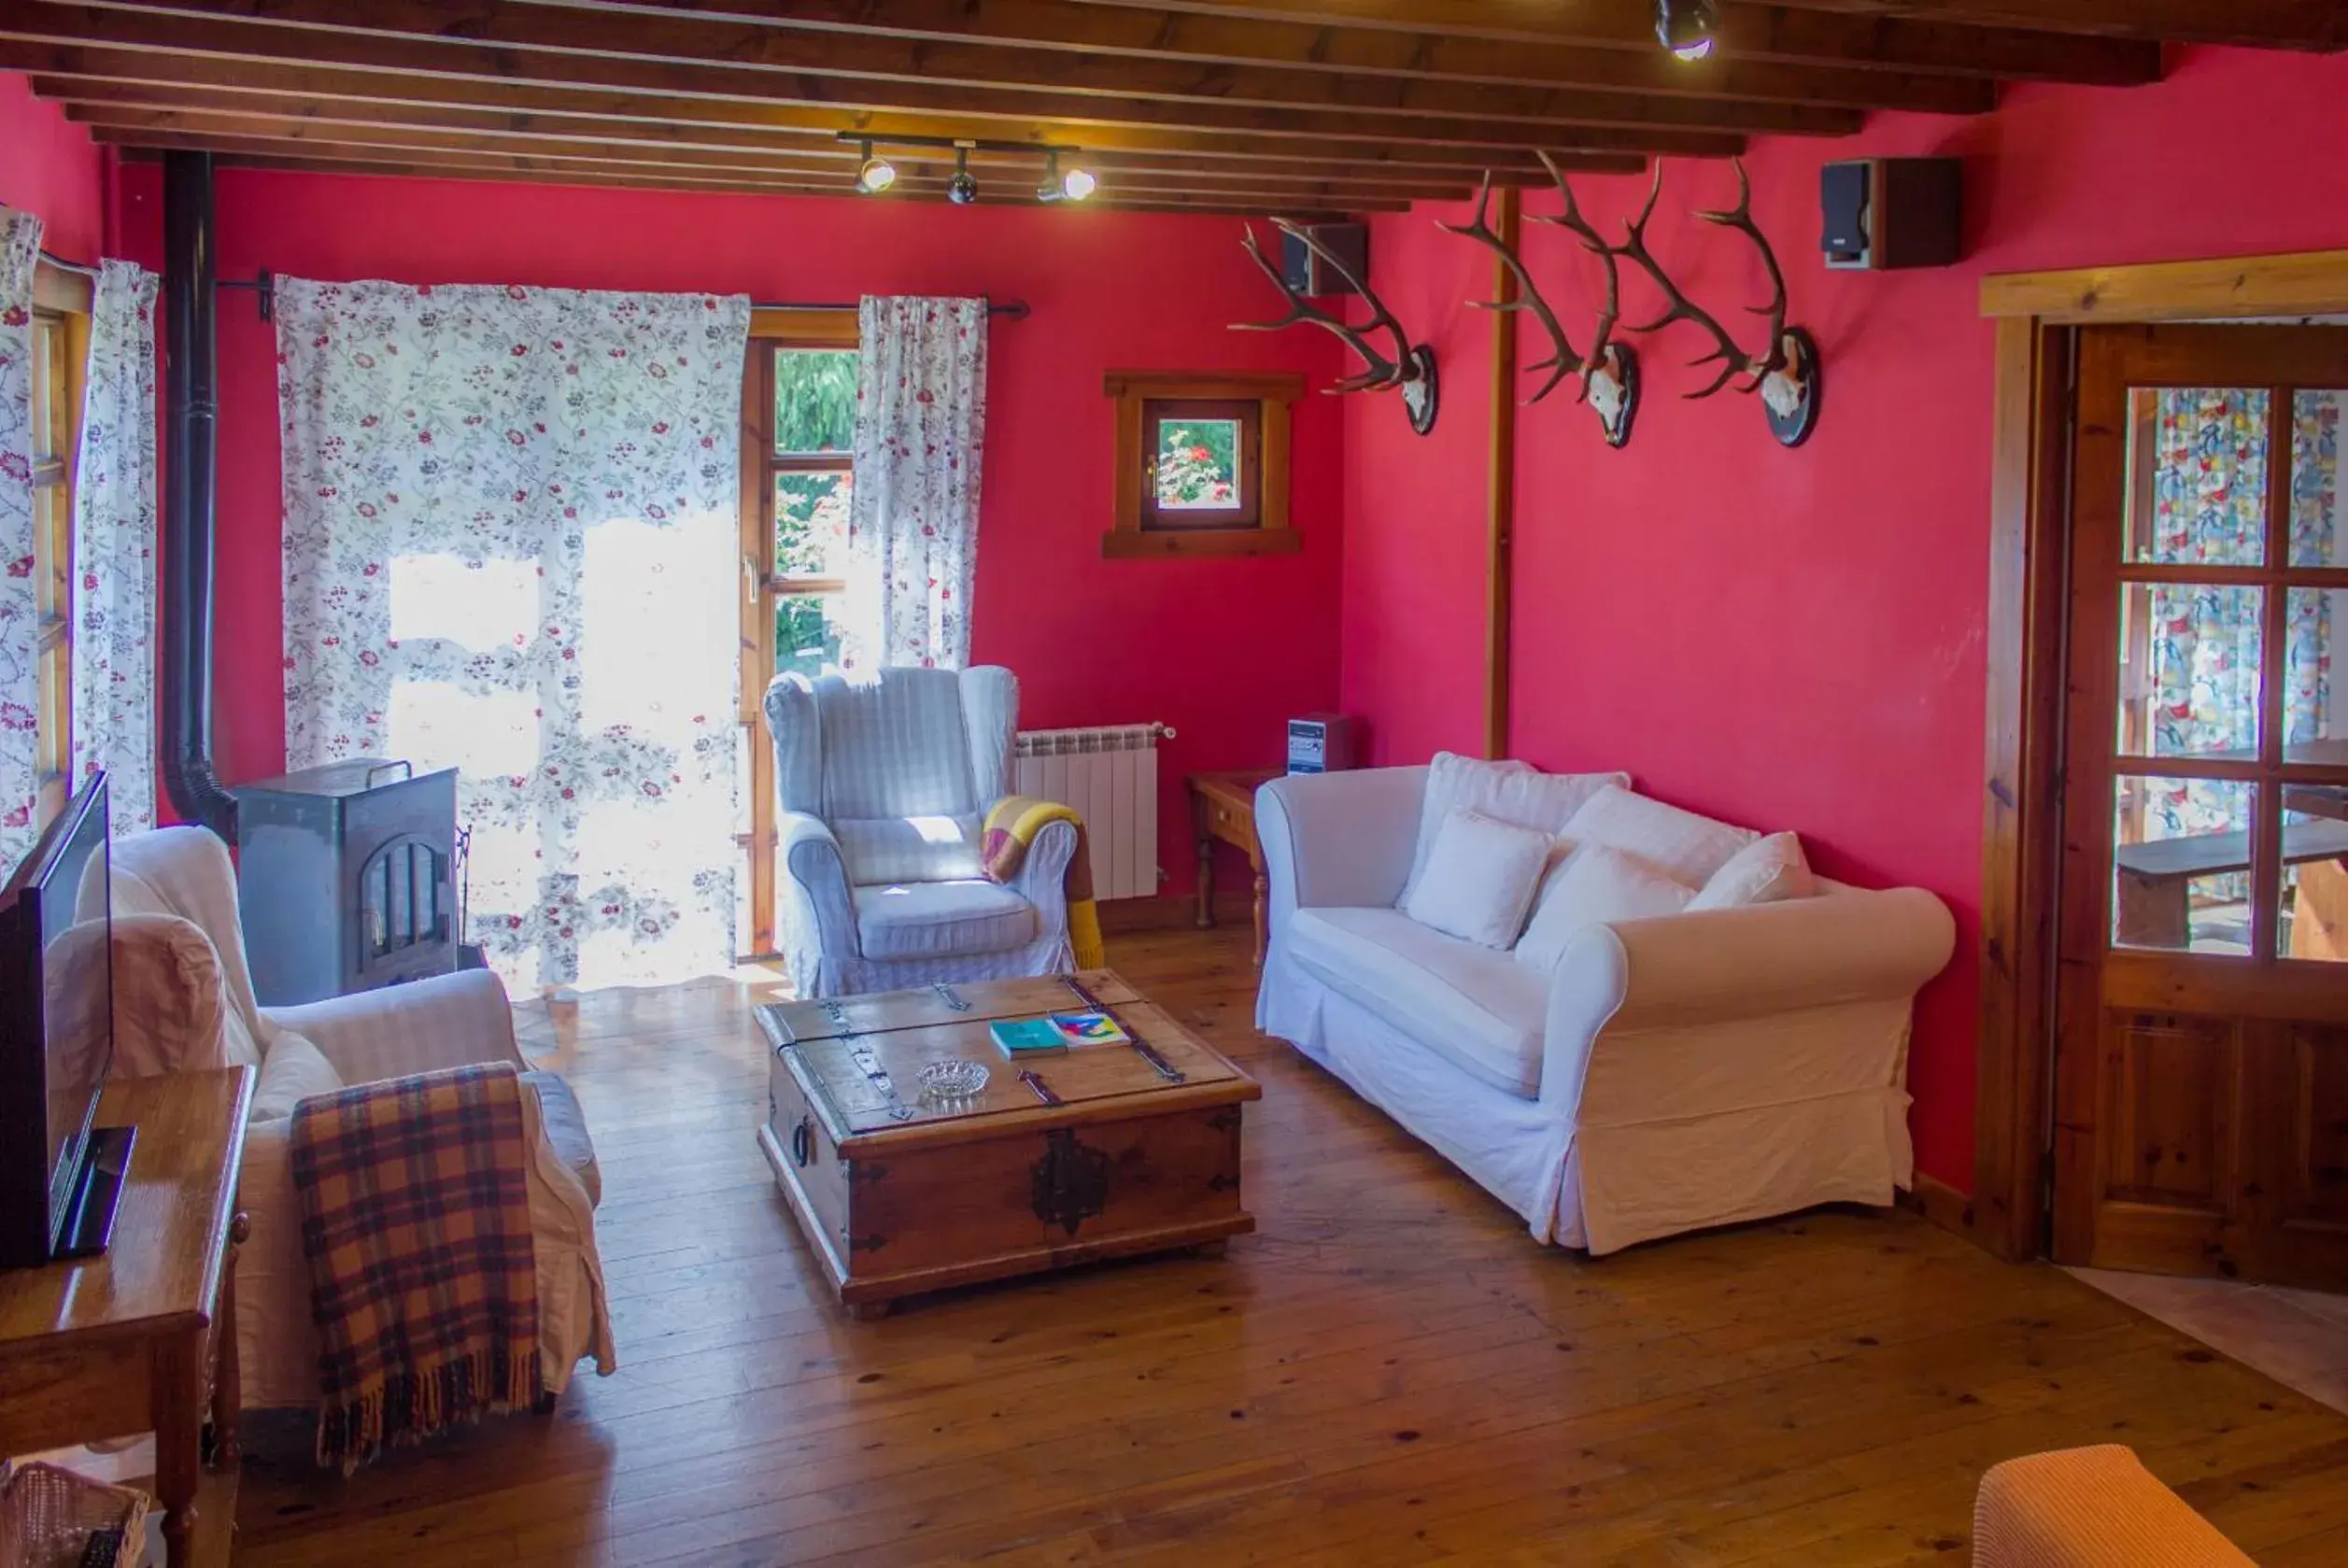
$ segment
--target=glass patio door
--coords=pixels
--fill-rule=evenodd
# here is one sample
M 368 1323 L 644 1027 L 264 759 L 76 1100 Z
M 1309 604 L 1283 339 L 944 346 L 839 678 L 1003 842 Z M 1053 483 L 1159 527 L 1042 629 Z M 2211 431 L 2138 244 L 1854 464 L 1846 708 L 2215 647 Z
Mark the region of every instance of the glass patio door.
M 2348 1286 L 2348 680 L 2334 677 L 2330 649 L 2348 623 L 2348 516 L 2341 501 L 2340 437 L 2348 398 L 2348 329 L 2191 326 L 2091 329 L 2081 334 L 2075 433 L 2057 1077 L 2056 1258 L 2063 1263 Z

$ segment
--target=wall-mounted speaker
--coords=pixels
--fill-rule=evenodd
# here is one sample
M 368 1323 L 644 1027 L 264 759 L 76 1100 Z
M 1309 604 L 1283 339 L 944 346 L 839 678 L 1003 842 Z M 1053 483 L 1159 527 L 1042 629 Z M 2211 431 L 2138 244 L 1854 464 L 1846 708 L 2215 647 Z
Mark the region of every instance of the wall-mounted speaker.
M 1820 172 L 1825 265 L 1839 269 L 1879 270 L 1945 266 L 1961 259 L 1961 161 L 1952 157 L 1860 160 L 1827 163 Z
M 1288 288 L 1308 295 L 1349 295 L 1357 292 L 1338 273 L 1294 234 L 1282 233 L 1281 270 Z M 1368 229 L 1364 223 L 1342 222 L 1313 225 L 1308 228 L 1315 242 L 1329 251 L 1357 277 L 1368 283 Z

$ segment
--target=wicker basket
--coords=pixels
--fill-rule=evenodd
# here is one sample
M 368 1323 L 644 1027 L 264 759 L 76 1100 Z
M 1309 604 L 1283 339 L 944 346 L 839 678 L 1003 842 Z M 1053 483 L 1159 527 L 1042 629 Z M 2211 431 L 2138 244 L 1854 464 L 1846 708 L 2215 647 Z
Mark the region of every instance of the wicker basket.
M 138 1490 L 92 1481 L 64 1469 L 36 1462 L 13 1466 L 0 1461 L 0 1566 L 18 1568 L 79 1568 L 90 1533 L 107 1527 L 120 1528 L 122 1544 L 113 1560 L 113 1568 L 136 1568 L 145 1560 L 147 1496 Z

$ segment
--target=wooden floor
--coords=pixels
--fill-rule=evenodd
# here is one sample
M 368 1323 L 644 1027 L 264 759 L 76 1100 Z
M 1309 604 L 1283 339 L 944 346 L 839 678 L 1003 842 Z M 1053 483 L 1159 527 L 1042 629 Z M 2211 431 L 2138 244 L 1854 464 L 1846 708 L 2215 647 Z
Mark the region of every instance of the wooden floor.
M 1247 936 L 1237 930 L 1123 939 L 1111 963 L 1262 1078 L 1266 1097 L 1250 1112 L 1247 1196 L 1262 1228 L 1220 1261 L 1184 1257 L 930 1299 L 877 1324 L 851 1324 L 828 1303 L 752 1140 L 765 1100 L 765 1057 L 745 1007 L 758 990 L 728 984 L 597 996 L 524 1019 L 529 1049 L 577 1086 L 603 1160 L 601 1229 L 623 1368 L 605 1381 L 583 1375 L 554 1419 L 507 1418 L 341 1480 L 309 1469 L 300 1423 L 256 1422 L 240 1504 L 240 1564 L 606 1564 L 1252 1562 L 1963 1562 L 1974 1479 L 1993 1461 L 2052 1446 L 2124 1441 L 2267 1566 L 2348 1562 L 2348 1420 L 2046 1267 L 2006 1267 L 1907 1214 L 1835 1213 L 1653 1245 L 1598 1262 L 1533 1245 L 1521 1223 L 1327 1077 L 1252 1031 Z

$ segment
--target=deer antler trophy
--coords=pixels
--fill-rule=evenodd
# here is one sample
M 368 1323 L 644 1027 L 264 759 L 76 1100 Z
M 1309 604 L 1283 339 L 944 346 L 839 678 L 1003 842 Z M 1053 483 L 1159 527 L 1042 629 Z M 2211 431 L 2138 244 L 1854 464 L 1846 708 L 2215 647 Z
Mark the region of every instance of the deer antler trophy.
M 1639 379 L 1636 355 L 1629 345 L 1614 341 L 1612 334 L 1619 320 L 1620 275 L 1614 252 L 1583 217 L 1567 178 L 1545 151 L 1538 154 L 1564 200 L 1562 216 L 1533 215 L 1535 219 L 1567 229 L 1604 261 L 1606 277 L 1605 302 L 1597 317 L 1592 344 L 1587 354 L 1576 348 L 1553 308 L 1546 301 L 1522 261 L 1488 222 L 1491 174 L 1484 175 L 1472 220 L 1465 224 L 1438 223 L 1438 227 L 1471 239 L 1492 250 L 1515 278 L 1518 297 L 1509 301 L 1469 302 L 1478 308 L 1532 315 L 1550 342 L 1551 354 L 1527 368 L 1550 374 L 1527 401 L 1536 404 L 1570 374 L 1577 377 L 1577 401 L 1587 401 L 1598 415 L 1607 444 L 1619 448 L 1628 443 L 1638 400 Z
M 1696 324 L 1715 338 L 1715 350 L 1691 363 L 1698 366 L 1718 361 L 1721 370 L 1709 386 L 1688 395 L 1694 400 L 1709 397 L 1742 377 L 1741 392 L 1761 392 L 1772 433 L 1788 447 L 1800 445 L 1815 429 L 1820 401 L 1822 366 L 1817 345 L 1805 329 L 1789 326 L 1787 283 L 1773 250 L 1752 218 L 1750 182 L 1740 159 L 1734 162 L 1740 188 L 1736 206 L 1726 212 L 1698 210 L 1695 216 L 1705 222 L 1742 233 L 1760 252 L 1772 282 L 1773 297 L 1767 305 L 1747 307 L 1768 321 L 1767 346 L 1759 353 L 1747 354 L 1718 320 L 1689 299 L 1652 257 L 1645 234 L 1662 192 L 1662 168 L 1659 159 L 1650 193 L 1637 218 L 1629 221 L 1625 242 L 1613 252 L 1638 264 L 1666 295 L 1668 309 L 1657 321 L 1631 329 L 1643 333 L 1657 332 L 1678 320 Z
M 1243 247 L 1258 267 L 1289 302 L 1289 313 L 1278 321 L 1232 323 L 1232 330 L 1269 332 L 1302 323 L 1317 325 L 1338 336 L 1364 360 L 1365 368 L 1323 389 L 1331 393 L 1400 389 L 1412 430 L 1422 436 L 1432 429 L 1437 413 L 1438 390 L 1435 356 L 1431 346 L 1414 345 L 1395 317 L 1351 269 L 1315 238 L 1307 227 L 1275 217 L 1271 221 L 1281 233 L 1296 238 L 1365 301 L 1373 318 L 1360 329 L 1317 306 L 1292 287 L 1261 250 L 1252 224 L 1245 227 Z M 1375 343 L 1371 334 L 1382 332 L 1393 339 L 1391 353 Z

